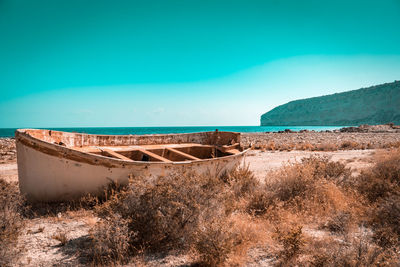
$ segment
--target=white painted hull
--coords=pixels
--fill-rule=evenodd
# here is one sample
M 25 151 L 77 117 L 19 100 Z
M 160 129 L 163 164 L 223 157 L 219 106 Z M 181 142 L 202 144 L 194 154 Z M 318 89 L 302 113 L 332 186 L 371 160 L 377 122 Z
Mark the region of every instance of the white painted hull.
M 246 151 L 233 155 L 216 158 L 191 161 L 173 162 L 169 163 L 161 162 L 127 162 L 122 160 L 109 158 L 98 155 L 87 155 L 82 152 L 72 150 L 68 148 L 41 141 L 22 134 L 16 134 L 17 144 L 17 155 L 20 191 L 31 201 L 60 201 L 76 199 L 86 194 L 98 195 L 102 193 L 107 185 L 113 182 L 120 184 L 127 184 L 130 176 L 137 177 L 141 176 L 149 178 L 159 176 L 165 176 L 172 172 L 183 171 L 192 171 L 201 174 L 208 173 L 212 175 L 218 175 L 231 170 L 241 163 Z

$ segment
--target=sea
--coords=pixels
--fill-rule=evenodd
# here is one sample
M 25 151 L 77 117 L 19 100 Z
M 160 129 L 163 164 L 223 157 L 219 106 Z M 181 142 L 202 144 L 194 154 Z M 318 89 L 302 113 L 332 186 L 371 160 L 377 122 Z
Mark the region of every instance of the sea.
M 245 133 L 246 132 L 273 132 L 282 131 L 286 129 L 289 129 L 293 131 L 305 130 L 305 129 L 309 130 L 320 131 L 340 129 L 347 126 L 186 126 L 179 126 L 175 127 L 98 127 L 60 128 L 42 128 L 61 131 L 94 134 L 117 135 L 129 135 L 160 134 L 183 133 L 187 133 L 209 131 L 214 131 L 217 129 L 220 131 L 229 131 Z M 17 128 L 0 128 L 0 137 L 14 137 L 14 133 Z

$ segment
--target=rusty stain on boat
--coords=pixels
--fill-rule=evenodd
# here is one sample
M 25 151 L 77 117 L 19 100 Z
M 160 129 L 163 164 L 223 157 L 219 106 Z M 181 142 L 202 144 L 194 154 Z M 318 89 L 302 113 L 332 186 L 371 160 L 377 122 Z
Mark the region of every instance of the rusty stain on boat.
M 121 184 L 127 184 L 130 175 L 149 177 L 163 176 L 175 171 L 192 171 L 202 174 L 219 175 L 236 167 L 241 161 L 247 151 L 240 146 L 240 133 L 228 132 L 207 132 L 175 134 L 139 135 L 99 135 L 76 133 L 37 129 L 20 129 L 15 132 L 17 147 L 17 156 L 20 191 L 31 201 L 59 201 L 76 199 L 88 193 L 95 195 L 100 194 L 105 186 L 111 181 Z

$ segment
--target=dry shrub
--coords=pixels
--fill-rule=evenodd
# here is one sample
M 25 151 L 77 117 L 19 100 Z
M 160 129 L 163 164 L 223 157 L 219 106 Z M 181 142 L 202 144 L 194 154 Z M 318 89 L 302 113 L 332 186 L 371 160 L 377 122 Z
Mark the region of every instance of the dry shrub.
M 106 187 L 103 194 L 99 196 L 93 196 L 88 194 L 78 199 L 74 200 L 59 202 L 26 202 L 24 211 L 23 216 L 29 219 L 40 217 L 55 217 L 59 214 L 89 210 L 91 210 L 97 205 L 98 205 L 106 200 L 106 196 L 109 195 L 108 189 L 118 185 L 111 184 L 107 189 Z
M 297 146 L 293 143 L 281 143 L 283 144 L 279 144 L 277 147 L 278 150 L 281 151 L 291 151 L 296 148 L 294 147 Z
M 315 185 L 314 181 L 313 170 L 309 168 L 305 168 L 300 164 L 295 164 L 291 166 L 283 169 L 282 169 L 277 173 L 274 181 L 267 184 L 274 198 L 280 201 L 289 202 L 300 198 L 303 199 L 309 193 L 315 189 Z
M 362 147 L 359 143 L 352 141 L 344 141 L 340 146 L 340 148 L 344 150 L 349 149 L 355 149 L 362 148 Z
M 192 234 L 197 227 L 199 222 L 200 216 L 206 216 L 202 213 L 208 213 L 217 212 L 219 208 L 224 208 L 223 189 L 223 184 L 218 178 L 211 176 L 207 176 L 203 177 L 192 174 L 176 174 L 165 177 L 158 178 L 154 181 L 143 179 L 132 180 L 128 193 L 123 200 L 114 207 L 121 213 L 122 217 L 133 219 L 129 229 L 138 234 L 134 235 L 133 246 L 140 248 L 144 247 L 152 250 L 182 248 L 191 242 Z
M 395 190 L 391 183 L 380 178 L 374 175 L 370 172 L 362 172 L 358 179 L 355 183 L 355 187 L 359 193 L 367 198 L 369 202 L 373 203 L 379 200 L 392 194 Z
M 350 170 L 341 163 L 331 161 L 325 157 L 312 156 L 308 158 L 304 158 L 301 162 L 289 164 L 271 174 L 266 184 L 249 199 L 247 208 L 250 214 L 264 217 L 278 228 L 278 236 L 275 240 L 282 246 L 282 250 L 274 253 L 277 257 L 277 264 L 284 265 L 294 265 L 311 252 L 304 252 L 303 248 L 307 247 L 301 227 L 292 225 L 296 223 L 302 224 L 306 223 L 321 224 L 322 228 L 338 234 L 347 234 L 352 228 L 353 224 L 357 222 L 359 204 L 357 204 L 357 198 L 341 186 L 350 177 Z M 306 265 L 310 265 L 310 261 L 308 260 Z M 323 261 L 320 257 L 317 261 Z
M 400 149 L 394 149 L 396 150 L 391 150 L 386 153 L 380 154 L 381 155 L 378 154 L 377 162 L 373 168 L 372 167 L 372 172 L 377 176 L 384 180 L 394 183 L 399 186 L 400 182 Z
M 374 245 L 365 234 L 356 234 L 354 237 L 344 242 L 331 237 L 327 237 L 319 240 L 310 240 L 304 250 L 305 257 L 297 264 L 300 266 L 333 266 L 397 266 L 396 256 L 393 252 L 384 250 Z
M 250 145 L 251 149 L 260 150 L 264 152 L 268 150 L 273 151 L 275 151 L 279 145 L 277 146 L 274 141 L 268 141 L 268 142 L 261 143 L 263 142 L 258 142 L 254 144 Z
M 346 167 L 343 163 L 331 161 L 328 157 L 318 156 L 310 156 L 310 157 L 302 159 L 302 168 L 306 169 L 310 168 L 312 171 L 314 179 L 319 179 L 323 178 L 338 183 L 342 182 L 343 180 L 347 180 L 351 173 L 350 169 Z
M 269 141 L 265 146 L 264 148 L 267 150 L 271 150 L 272 151 L 276 150 L 276 145 L 274 141 Z
M 384 143 L 385 144 L 381 145 L 381 148 L 390 148 L 388 149 L 395 148 L 400 148 L 400 141 L 396 141 L 398 142 L 394 142 Z
M 260 190 L 256 191 L 249 199 L 246 210 L 250 214 L 254 216 L 260 216 L 265 215 L 271 206 L 275 205 L 275 200 L 273 194 L 268 191 L 260 189 Z
M 249 243 L 254 242 L 255 233 L 248 225 L 252 223 L 242 215 L 234 215 L 227 217 L 223 215 L 216 218 L 209 218 L 210 220 L 203 221 L 201 225 L 196 232 L 195 237 L 194 248 L 199 257 L 197 264 L 204 266 L 217 266 L 227 262 L 227 265 L 242 265 L 243 260 Z M 231 257 L 235 255 L 240 257 Z
M 227 183 L 235 198 L 246 197 L 253 194 L 260 186 L 260 182 L 250 170 L 248 165 L 246 166 L 241 166 L 237 168 L 231 172 L 224 175 L 220 178 L 226 183 Z
M 340 148 L 339 147 L 337 144 L 331 143 L 321 143 L 323 144 L 318 144 L 314 145 L 313 150 L 314 151 L 336 151 Z
M 9 266 L 13 264 L 17 259 L 20 251 L 16 247 L 17 241 L 21 231 L 23 225 L 23 221 L 20 213 L 22 209 L 22 205 L 23 201 L 20 195 L 16 184 L 7 182 L 0 178 L 0 266 Z
M 198 265 L 242 265 L 248 249 L 262 239 L 276 264 L 306 266 L 366 266 L 399 264 L 395 252 L 399 247 L 399 232 L 398 223 L 400 219 L 398 179 L 400 152 L 393 152 L 379 157 L 375 166 L 358 177 L 352 177 L 350 171 L 343 163 L 330 161 L 327 157 L 314 156 L 304 159 L 300 162 L 288 164 L 281 169 L 271 173 L 264 185 L 258 181 L 247 167 L 242 167 L 220 178 L 190 174 L 179 174 L 147 180 L 139 178 L 132 180 L 129 186 L 121 191 L 112 193 L 106 202 L 99 205 L 95 210 L 103 219 L 91 233 L 94 242 L 93 249 L 97 249 L 97 257 L 103 262 L 124 262 L 131 256 L 141 251 L 150 252 L 166 252 L 171 249 L 183 252 L 191 251 L 198 255 Z M 376 182 L 391 185 L 384 188 L 384 193 L 368 200 L 371 193 L 367 187 Z M 255 224 L 263 225 L 266 231 L 255 231 Z M 356 229 L 361 229 L 361 234 L 357 235 Z M 364 229 L 363 222 L 370 228 Z M 304 225 L 305 232 L 299 225 Z
M 152 179 L 138 177 L 130 180 L 130 185 L 109 195 L 107 201 L 98 205 L 94 210 L 103 220 L 90 232 L 93 242 L 92 257 L 96 263 L 125 262 L 132 256 L 142 252 L 166 252 L 170 250 L 188 251 L 193 250 L 199 257 L 199 263 L 205 265 L 219 264 L 226 261 L 234 251 L 246 244 L 251 231 L 242 231 L 237 219 L 240 212 L 237 211 L 235 202 L 248 195 L 258 186 L 258 182 L 246 166 L 227 174 L 222 178 L 209 175 L 198 175 L 191 173 L 178 173 Z
M 308 143 L 298 143 L 297 145 L 296 143 L 295 149 L 298 150 L 305 150 L 312 151 L 314 147 L 312 144 Z
M 351 218 L 352 220 L 352 215 L 350 212 L 346 211 L 339 211 L 335 213 L 324 223 L 323 227 L 333 233 L 344 234 L 346 234 L 349 230 L 349 226 Z
M 399 225 L 400 219 L 400 195 L 393 195 L 381 200 L 377 205 L 372 211 L 371 215 L 371 224 L 375 231 L 374 234 L 374 239 L 377 244 L 385 248 L 395 247 L 400 245 L 400 229 Z
M 276 239 L 283 248 L 280 252 L 280 263 L 290 264 L 288 262 L 293 262 L 301 253 L 301 251 L 305 243 L 305 240 L 302 231 L 302 226 L 296 226 L 284 231 L 279 228 L 276 229 Z
M 361 173 L 362 174 L 353 181 L 354 187 L 372 203 L 373 203 L 383 198 L 388 197 L 394 194 L 398 194 L 400 191 L 400 149 L 396 149 L 382 155 L 378 155 L 377 161 L 373 167 Z
M 284 266 L 290 265 L 305 266 L 389 266 L 399 264 L 399 259 L 396 253 L 399 249 L 400 198 L 398 184 L 398 152 L 391 152 L 387 155 L 380 156 L 375 166 L 358 177 L 352 177 L 350 171 L 343 163 L 333 162 L 324 157 L 312 157 L 303 159 L 302 162 L 289 164 L 269 176 L 265 186 L 260 185 L 248 200 L 247 208 L 249 213 L 267 221 L 278 229 L 274 241 L 268 245 L 270 253 L 276 257 L 276 264 Z M 383 195 L 366 202 L 364 197 L 372 192 L 360 190 L 360 181 L 369 184 L 374 181 L 370 178 L 389 184 Z M 295 224 L 306 225 L 308 230 L 306 234 L 298 228 Z M 317 225 L 328 232 L 317 230 Z M 274 251 L 274 247 L 281 247 L 279 251 Z M 358 235 L 356 229 L 362 229 Z M 364 222 L 369 229 L 363 227 Z M 356 190 L 352 187 L 356 185 Z
M 340 207 L 344 195 L 337 186 L 350 175 L 350 170 L 345 167 L 342 163 L 332 162 L 326 157 L 319 157 L 311 156 L 311 157 L 303 159 L 301 163 L 293 163 L 285 166 L 276 172 L 271 174 L 270 180 L 266 182 L 265 186 L 260 190 L 254 193 L 250 199 L 247 207 L 250 212 L 256 215 L 261 215 L 267 211 L 270 207 L 282 202 L 285 207 L 289 207 L 298 210 L 308 210 L 317 206 L 322 206 L 323 210 L 331 206 L 334 208 Z M 310 206 L 314 201 L 315 205 Z
M 391 255 L 390 251 L 400 249 L 400 232 L 398 224 L 400 219 L 400 149 L 388 151 L 384 153 L 377 153 L 375 156 L 375 165 L 364 171 L 358 176 L 348 179 L 345 183 L 347 187 L 352 187 L 356 189 L 359 197 L 359 201 L 363 203 L 365 211 L 367 226 L 373 230 L 372 235 L 372 240 L 381 247 L 381 255 L 387 258 Z
M 90 232 L 90 236 L 93 242 L 90 248 L 89 255 L 94 263 L 99 264 L 106 265 L 110 263 L 125 263 L 129 258 L 130 253 L 129 248 L 130 250 L 129 244 L 132 233 L 129 228 L 129 220 L 121 218 L 118 214 L 110 214 L 105 220 L 98 223 Z

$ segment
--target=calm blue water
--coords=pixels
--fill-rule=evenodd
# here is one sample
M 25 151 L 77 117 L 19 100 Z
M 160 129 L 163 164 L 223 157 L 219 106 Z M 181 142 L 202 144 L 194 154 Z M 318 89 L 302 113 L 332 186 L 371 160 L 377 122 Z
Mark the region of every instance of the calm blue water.
M 181 126 L 179 127 L 98 127 L 76 128 L 45 128 L 48 129 L 70 132 L 74 132 L 94 134 L 126 135 L 131 134 L 141 135 L 144 134 L 156 134 L 179 133 L 186 133 L 208 131 L 214 131 L 217 129 L 220 131 L 249 132 L 268 132 L 281 131 L 286 129 L 290 129 L 294 131 L 305 129 L 318 131 L 339 129 L 346 126 L 193 126 L 187 127 Z M 0 128 L 0 137 L 13 137 L 16 128 Z

